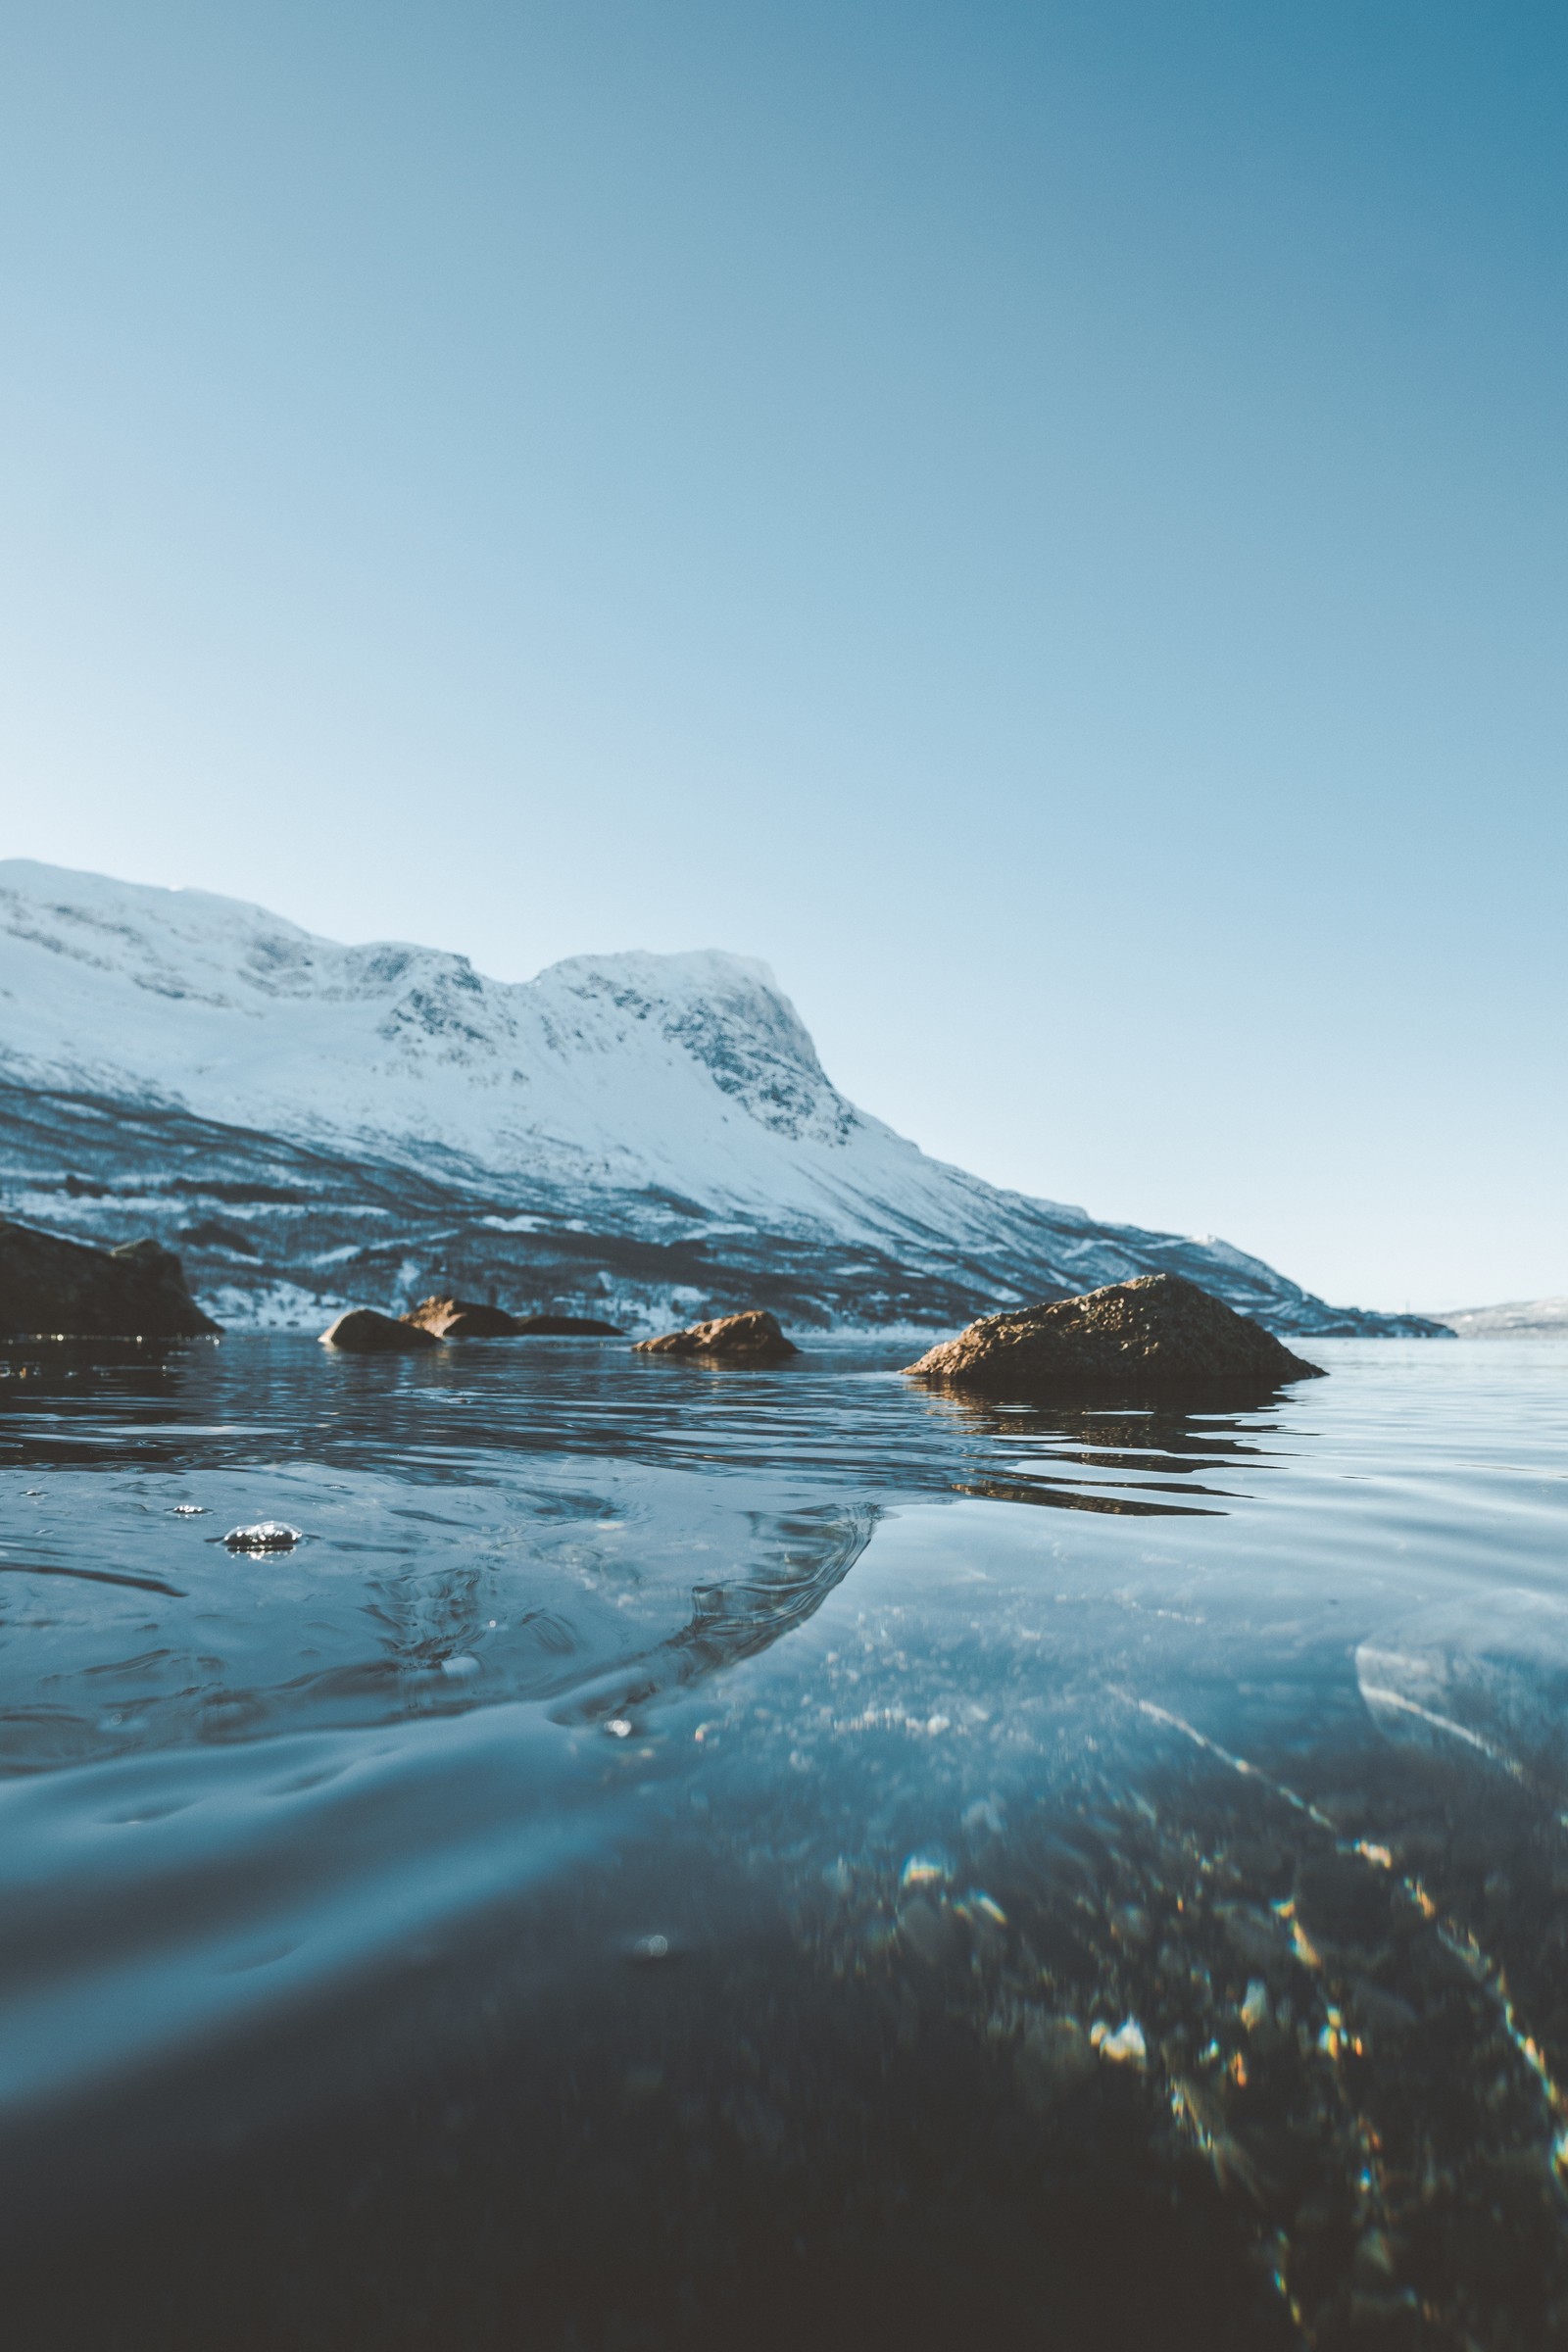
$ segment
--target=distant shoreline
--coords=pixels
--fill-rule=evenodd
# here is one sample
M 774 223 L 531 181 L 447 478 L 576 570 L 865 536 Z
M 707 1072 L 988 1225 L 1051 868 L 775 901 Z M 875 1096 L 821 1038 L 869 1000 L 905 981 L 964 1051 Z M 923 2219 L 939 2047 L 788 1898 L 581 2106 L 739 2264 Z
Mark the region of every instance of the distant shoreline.
M 1510 1339 L 1568 1340 L 1568 1295 L 1461 1310 L 1445 1311 L 1433 1318 L 1449 1326 L 1459 1338 Z

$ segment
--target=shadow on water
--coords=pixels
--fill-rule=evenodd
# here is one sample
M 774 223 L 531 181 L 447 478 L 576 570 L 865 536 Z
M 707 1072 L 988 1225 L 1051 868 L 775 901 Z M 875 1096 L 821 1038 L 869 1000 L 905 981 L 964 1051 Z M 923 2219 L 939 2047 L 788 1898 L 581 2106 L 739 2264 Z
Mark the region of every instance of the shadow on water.
M 31 2346 L 727 2346 L 844 2342 L 1515 2347 L 1568 2340 L 1568 2228 L 1560 2180 L 1568 2118 L 1568 1618 L 1562 1400 L 1537 1363 L 1350 1348 L 1310 1396 L 1241 1415 L 1000 1411 L 912 1390 L 874 1348 L 723 1383 L 588 1348 L 345 1366 L 286 1342 L 143 1360 L 58 1362 L 8 1395 L 0 1427 L 0 2205 L 12 2330 Z M 265 1516 L 305 1531 L 292 1553 L 236 1558 L 222 1533 Z

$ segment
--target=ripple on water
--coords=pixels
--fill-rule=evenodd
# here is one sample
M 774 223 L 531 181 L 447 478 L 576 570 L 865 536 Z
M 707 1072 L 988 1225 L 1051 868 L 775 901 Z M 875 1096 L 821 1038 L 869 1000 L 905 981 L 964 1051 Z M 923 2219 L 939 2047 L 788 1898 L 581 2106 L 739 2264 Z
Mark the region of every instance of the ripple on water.
M 714 2244 L 802 2277 L 795 2241 L 920 2279 L 931 2309 L 976 2255 L 1051 2310 L 1118 2216 L 1175 2289 L 1192 2246 L 1244 2342 L 1403 2323 L 1411 2310 L 1484 2344 L 1538 2340 L 1568 2290 L 1559 2162 L 1568 2124 L 1568 1526 L 1563 1386 L 1549 1351 L 1338 1345 L 1312 1392 L 1245 1416 L 1039 1413 L 962 1406 L 900 1381 L 897 1349 L 821 1349 L 786 1378 L 655 1386 L 619 1362 L 493 1352 L 336 1374 L 310 1342 L 237 1341 L 127 1362 L 63 1350 L 8 1395 L 0 1444 L 0 2106 L 30 2154 L 14 2176 L 48 2229 L 50 2180 L 81 2182 L 80 2100 L 96 2101 L 92 2148 L 157 2174 L 191 2132 L 283 2131 L 290 2162 L 252 2183 L 261 2203 L 354 2171 L 378 2235 L 311 2275 L 323 2311 L 352 2276 L 396 2280 L 406 2309 L 462 2286 L 474 2342 L 504 2341 L 521 2280 L 541 2313 L 576 2212 L 612 2213 L 650 2279 L 715 2278 Z M 432 2146 L 456 2187 L 439 2231 L 416 2227 L 386 2182 L 424 2180 Z M 612 2288 L 580 2261 L 556 2333 L 589 2319 Z M 320 2119 L 351 2082 L 361 2123 L 335 2141 Z M 232 2281 L 244 2232 L 214 2220 Z

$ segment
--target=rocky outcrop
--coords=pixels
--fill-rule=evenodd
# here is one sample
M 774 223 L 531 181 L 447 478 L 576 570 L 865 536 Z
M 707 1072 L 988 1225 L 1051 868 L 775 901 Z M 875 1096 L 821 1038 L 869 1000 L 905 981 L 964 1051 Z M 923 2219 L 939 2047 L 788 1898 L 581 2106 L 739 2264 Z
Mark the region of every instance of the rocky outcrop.
M 220 1328 L 190 1298 L 179 1256 L 153 1240 L 140 1240 L 109 1250 L 0 1218 L 0 1334 L 13 1337 L 182 1338 L 215 1335 Z
M 499 1306 L 463 1300 L 453 1297 L 429 1297 L 402 1318 L 403 1323 L 442 1340 L 512 1338 L 520 1329 L 516 1318 Z
M 905 1369 L 913 1377 L 950 1388 L 1017 1401 L 1108 1402 L 1150 1400 L 1241 1402 L 1267 1396 L 1286 1382 L 1321 1375 L 1267 1332 L 1182 1277 L 1158 1273 L 1059 1301 L 983 1318 Z
M 361 1307 L 347 1310 L 320 1336 L 321 1344 L 344 1351 L 376 1353 L 385 1352 L 414 1352 L 440 1346 L 438 1335 L 417 1325 L 392 1317 L 371 1308 Z
M 635 1344 L 637 1351 L 702 1359 L 710 1362 L 759 1366 L 783 1362 L 798 1352 L 772 1314 L 762 1309 L 707 1321 Z
M 401 1319 L 407 1324 L 429 1332 L 442 1340 L 491 1339 L 524 1336 L 620 1336 L 620 1326 L 588 1318 L 543 1314 L 518 1317 L 496 1305 L 463 1300 L 453 1297 L 430 1297 Z

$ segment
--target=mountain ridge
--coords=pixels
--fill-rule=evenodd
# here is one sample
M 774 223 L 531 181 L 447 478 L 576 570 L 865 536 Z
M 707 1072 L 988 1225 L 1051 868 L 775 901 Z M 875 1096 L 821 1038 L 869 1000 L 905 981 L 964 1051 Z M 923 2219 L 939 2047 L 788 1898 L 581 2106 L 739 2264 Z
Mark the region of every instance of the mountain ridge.
M 1460 1337 L 1492 1339 L 1513 1338 L 1539 1340 L 1568 1339 L 1568 1296 L 1558 1295 L 1524 1300 L 1503 1301 L 1489 1306 L 1446 1310 L 1440 1318 Z
M 574 956 L 524 982 L 490 981 L 463 955 L 393 941 L 342 947 L 247 902 L 0 860 L 0 1196 L 8 1211 L 84 1238 L 123 1240 L 132 1225 L 183 1250 L 198 1294 L 223 1321 L 312 1321 L 346 1298 L 395 1306 L 419 1286 L 507 1291 L 510 1302 L 607 1310 L 638 1323 L 760 1302 L 809 1325 L 905 1323 L 921 1326 L 1162 1268 L 1186 1273 L 1279 1330 L 1431 1331 L 1425 1320 L 1334 1308 L 1226 1243 L 1100 1224 L 1080 1208 L 1006 1191 L 927 1154 L 834 1089 L 796 1010 L 763 962 L 718 950 Z

